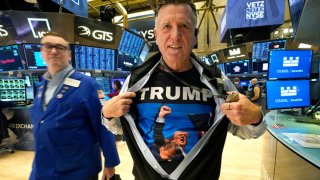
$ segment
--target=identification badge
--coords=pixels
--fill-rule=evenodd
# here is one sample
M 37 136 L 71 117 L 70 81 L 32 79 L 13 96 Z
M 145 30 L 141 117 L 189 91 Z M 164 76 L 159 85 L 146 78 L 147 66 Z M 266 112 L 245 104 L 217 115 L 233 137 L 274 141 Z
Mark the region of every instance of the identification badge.
M 81 82 L 81 81 L 69 78 L 66 78 L 64 82 L 65 85 L 68 85 L 74 87 L 79 87 L 79 86 Z

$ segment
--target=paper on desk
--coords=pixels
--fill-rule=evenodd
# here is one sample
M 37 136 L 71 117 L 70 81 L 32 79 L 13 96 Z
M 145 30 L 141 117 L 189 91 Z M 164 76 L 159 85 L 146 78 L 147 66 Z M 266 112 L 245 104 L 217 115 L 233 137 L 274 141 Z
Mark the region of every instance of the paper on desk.
M 288 137 L 288 139 L 292 140 L 296 142 L 302 146 L 304 147 L 311 148 L 320 148 L 320 135 L 315 134 L 311 134 L 293 133 L 281 133 L 284 135 Z

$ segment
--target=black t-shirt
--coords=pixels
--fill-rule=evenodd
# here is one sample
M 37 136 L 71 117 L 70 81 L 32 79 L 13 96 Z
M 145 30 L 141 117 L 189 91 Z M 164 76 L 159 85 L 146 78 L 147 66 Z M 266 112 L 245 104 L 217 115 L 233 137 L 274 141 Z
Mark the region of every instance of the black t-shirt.
M 176 76 L 194 86 L 201 88 L 205 92 L 200 92 L 185 85 L 170 74 L 159 69 L 155 70 L 147 83 L 137 94 L 136 102 L 137 104 L 138 115 L 136 123 L 145 142 L 159 163 L 167 173 L 171 173 L 206 132 L 210 128 L 212 124 L 215 105 L 214 99 L 212 94 L 208 87 L 200 81 L 200 73 L 194 68 L 193 68 L 185 72 L 175 73 Z M 160 108 L 164 105 L 170 107 L 172 112 L 163 119 L 165 119 L 164 123 L 160 123 L 156 122 Z

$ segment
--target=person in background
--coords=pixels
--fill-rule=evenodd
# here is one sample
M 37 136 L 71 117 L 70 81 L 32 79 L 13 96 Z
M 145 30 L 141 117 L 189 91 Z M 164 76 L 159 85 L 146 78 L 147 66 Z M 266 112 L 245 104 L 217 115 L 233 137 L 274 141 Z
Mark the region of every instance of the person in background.
M 192 180 L 196 179 L 207 180 L 219 179 L 222 153 L 226 137 L 228 131 L 241 138 L 246 139 L 259 137 L 267 129 L 263 119 L 263 115 L 259 107 L 251 102 L 246 96 L 239 94 L 239 101 L 225 103 L 222 92 L 223 87 L 228 91 L 236 91 L 233 83 L 214 66 L 207 65 L 199 60 L 192 52 L 193 47 L 197 44 L 197 12 L 192 0 L 159 0 L 155 13 L 155 22 L 154 35 L 160 51 L 145 61 L 141 65 L 132 68 L 131 73 L 125 82 L 119 95 L 108 100 L 104 105 L 102 110 L 105 121 L 120 119 L 130 152 L 134 163 L 133 174 L 137 180 L 154 180 L 167 179 Z M 154 155 L 150 148 L 155 141 L 154 136 L 155 117 L 164 104 L 172 110 L 170 115 L 166 117 L 162 133 L 165 138 L 170 140 L 178 131 L 188 135 L 186 144 L 183 148 L 184 157 L 176 158 L 165 161 L 157 160 L 160 155 Z M 177 137 L 185 138 L 185 135 Z
M 102 165 L 101 156 L 101 147 L 105 160 L 102 179 L 109 179 L 115 175 L 115 168 L 120 162 L 116 147 L 114 136 L 101 123 L 101 104 L 98 97 L 97 90 L 97 82 L 92 78 L 75 71 L 70 64 L 71 52 L 69 48 L 69 44 L 62 35 L 54 32 L 48 32 L 41 40 L 41 54 L 47 65 L 47 72 L 43 75 L 44 79 L 40 84 L 35 95 L 34 103 L 30 110 L 34 130 L 35 146 L 35 155 L 30 176 L 30 180 L 45 179 L 72 179 L 97 180 Z
M 112 86 L 113 90 L 114 91 L 106 95 L 110 98 L 111 98 L 118 95 L 122 87 L 121 82 L 118 80 L 114 80 Z
M 257 105 L 261 106 L 260 105 L 261 95 L 261 88 L 259 84 L 258 85 L 258 80 L 257 78 L 253 78 L 251 81 L 251 91 L 249 93 L 250 100 Z
M 233 80 L 234 85 L 238 91 L 240 93 L 244 95 L 246 95 L 244 88 L 240 85 L 240 79 L 237 77 L 236 76 Z

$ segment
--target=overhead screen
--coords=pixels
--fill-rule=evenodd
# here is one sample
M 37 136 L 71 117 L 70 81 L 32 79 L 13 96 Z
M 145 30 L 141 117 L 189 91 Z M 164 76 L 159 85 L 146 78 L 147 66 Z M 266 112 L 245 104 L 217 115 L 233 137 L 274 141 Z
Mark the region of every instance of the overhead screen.
M 268 78 L 271 79 L 282 79 L 303 78 L 309 78 L 310 74 L 312 57 L 312 50 L 281 50 L 275 51 L 273 50 L 269 52 L 269 63 Z
M 289 5 L 290 17 L 293 30 L 293 34 L 294 36 L 296 32 L 298 27 L 301 14 L 301 12 L 302 12 L 305 0 L 288 0 Z
M 310 81 L 308 80 L 279 80 L 277 81 L 266 81 L 266 89 L 267 105 L 267 109 L 272 109 L 293 108 L 306 107 L 310 106 Z
M 18 45 L 9 45 L 7 46 L 0 46 L 0 71 L 7 71 L 20 70 L 24 70 L 24 65 L 23 67 L 22 60 L 20 54 Z
M 68 10 L 76 15 L 81 16 L 87 17 L 88 15 L 88 4 L 87 0 L 51 0 L 54 2 L 59 5 L 61 4 L 62 7 Z
M 264 26 L 270 25 L 281 24 L 284 22 L 284 11 L 285 3 L 284 1 L 274 0 L 227 0 L 227 16 L 231 18 L 227 18 L 228 27 L 231 29 L 236 28 Z
M 220 41 L 223 42 L 230 37 L 229 31 L 234 30 L 248 28 L 254 28 L 269 26 L 274 26 L 272 27 L 278 26 L 284 23 L 285 1 L 283 0 L 228 0 L 226 6 L 225 11 L 222 16 L 220 22 L 221 24 Z M 273 28 L 264 28 L 263 32 L 264 31 L 272 31 Z M 247 34 L 247 39 L 250 37 Z M 261 36 L 262 31 L 259 35 Z M 250 31 L 249 29 L 245 31 Z
M 74 45 L 74 65 L 77 69 L 81 69 L 86 70 L 84 69 L 91 70 L 115 70 L 115 58 L 116 54 L 115 50 L 111 49 L 95 47 L 88 46 Z

